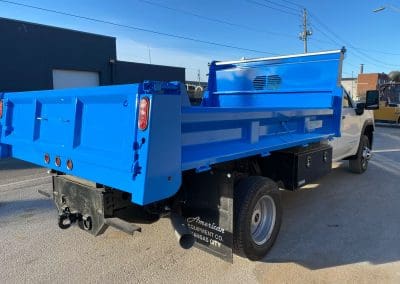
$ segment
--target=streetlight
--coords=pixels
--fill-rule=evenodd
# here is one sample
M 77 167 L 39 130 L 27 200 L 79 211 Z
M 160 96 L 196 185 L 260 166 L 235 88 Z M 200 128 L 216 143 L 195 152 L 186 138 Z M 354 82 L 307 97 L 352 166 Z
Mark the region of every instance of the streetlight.
M 375 13 L 382 11 L 386 9 L 387 8 L 383 6 L 381 7 L 380 7 L 376 9 L 373 10 L 374 14 Z
M 387 9 L 388 8 L 400 13 L 400 8 L 396 7 L 392 5 L 384 5 L 386 6 L 382 6 L 373 10 L 374 13 L 377 13 Z

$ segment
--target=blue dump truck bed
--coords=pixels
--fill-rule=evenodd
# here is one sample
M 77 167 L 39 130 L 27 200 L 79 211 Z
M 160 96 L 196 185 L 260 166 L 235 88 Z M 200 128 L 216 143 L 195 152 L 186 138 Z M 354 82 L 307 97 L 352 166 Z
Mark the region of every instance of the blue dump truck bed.
M 206 171 L 216 164 L 256 155 L 267 156 L 273 151 L 316 142 L 340 135 L 341 103 L 340 75 L 343 56 L 342 50 L 329 52 L 226 62 L 213 62 L 210 66 L 208 89 L 200 106 L 192 106 L 181 83 L 146 82 L 139 84 L 108 86 L 90 88 L 8 93 L 1 94 L 0 144 L 2 157 L 14 157 L 126 192 L 131 193 L 132 202 L 142 206 L 171 197 L 179 190 L 182 182 L 182 172 L 190 170 L 201 172 Z

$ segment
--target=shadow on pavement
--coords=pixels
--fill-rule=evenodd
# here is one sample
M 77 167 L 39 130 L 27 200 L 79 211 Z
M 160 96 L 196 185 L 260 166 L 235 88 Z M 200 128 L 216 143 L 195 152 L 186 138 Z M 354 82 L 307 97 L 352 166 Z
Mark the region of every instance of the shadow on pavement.
M 52 210 L 55 208 L 51 199 L 28 199 L 24 200 L 4 201 L 0 201 L 0 223 L 5 219 L 10 217 L 14 217 L 23 216 L 27 214 L 30 215 L 34 215 L 40 213 L 44 211 Z
M 379 164 L 379 158 L 375 163 L 371 163 L 367 172 L 361 175 L 353 174 L 347 170 L 347 163 L 336 169 L 329 175 L 320 180 L 316 188 L 311 190 L 302 190 L 295 192 L 283 192 L 282 198 L 284 216 L 280 234 L 273 248 L 264 261 L 270 263 L 294 262 L 313 270 L 350 264 L 366 262 L 378 264 L 400 261 L 400 192 L 398 184 L 400 180 L 400 171 L 387 170 Z
M 0 201 L 0 225 L 3 219 L 10 217 L 17 217 L 22 214 L 27 213 L 33 212 L 37 213 L 50 210 L 54 210 L 54 215 L 57 216 L 57 210 L 55 204 L 51 198 L 44 199 L 32 199 L 9 201 Z M 155 222 L 159 220 L 159 216 L 151 214 L 145 211 L 141 207 L 133 205 L 125 209 L 117 211 L 115 217 L 118 217 L 132 223 L 145 224 L 150 224 Z M 32 213 L 27 215 L 33 215 Z
M 12 170 L 25 169 L 29 169 L 40 168 L 39 166 L 20 160 L 11 158 L 7 158 L 5 159 L 1 159 L 0 162 L 0 170 Z
M 396 123 L 387 123 L 377 122 L 374 124 L 378 127 L 379 127 L 386 128 L 384 127 L 391 128 L 400 128 L 400 125 Z

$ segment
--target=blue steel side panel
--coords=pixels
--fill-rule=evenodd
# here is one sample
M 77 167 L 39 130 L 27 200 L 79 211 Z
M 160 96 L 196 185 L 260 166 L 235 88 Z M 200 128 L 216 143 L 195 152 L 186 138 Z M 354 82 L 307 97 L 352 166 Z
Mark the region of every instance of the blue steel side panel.
M 311 54 L 288 57 L 221 63 L 213 62 L 210 67 L 208 90 L 205 94 L 201 107 L 182 108 L 182 170 L 194 168 L 200 171 L 207 169 L 213 164 L 254 155 L 267 155 L 272 151 L 328 139 L 334 136 L 340 136 L 342 90 L 340 86 L 341 67 L 343 58 L 343 51 Z
M 328 139 L 334 136 L 336 129 L 334 111 L 330 109 L 287 109 L 275 110 L 259 108 L 245 111 L 241 109 L 220 109 L 216 110 L 212 108 L 189 108 L 183 109 L 182 120 L 182 170 L 195 168 L 199 171 L 206 170 L 213 164 L 257 155 L 267 155 L 272 151 L 297 146 Z
M 213 62 L 210 67 L 208 90 L 203 101 L 203 106 L 216 107 L 227 107 L 236 106 L 249 107 L 274 106 L 277 101 L 281 106 L 291 102 L 294 105 L 302 100 L 314 100 L 319 98 L 316 94 L 329 96 L 333 88 L 340 88 L 341 66 L 343 58 L 343 53 L 339 51 L 334 53 L 310 55 L 301 55 L 294 57 L 238 63 L 217 64 L 219 62 Z M 262 84 L 256 88 L 255 80 L 259 80 L 263 78 L 264 85 Z M 301 103 L 296 105 L 301 107 Z M 271 84 L 268 83 L 271 78 Z

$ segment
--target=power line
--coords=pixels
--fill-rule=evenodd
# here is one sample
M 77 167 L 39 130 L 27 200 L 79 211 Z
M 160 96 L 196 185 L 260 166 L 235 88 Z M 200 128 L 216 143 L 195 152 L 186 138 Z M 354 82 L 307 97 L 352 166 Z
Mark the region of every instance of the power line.
M 347 61 L 346 63 L 345 61 L 345 66 L 346 64 L 354 68 L 358 69 L 360 67 L 354 64 L 350 63 Z
M 344 44 L 340 43 L 334 39 L 329 35 L 323 31 L 323 30 L 318 27 L 314 26 L 314 29 L 319 31 L 328 38 L 331 42 L 337 46 L 344 46 L 342 45 Z M 344 63 L 355 68 L 357 68 L 359 67 L 355 65 L 348 62 L 346 62 Z M 356 54 L 352 54 L 355 56 L 362 60 L 364 59 Z
M 399 65 L 387 63 L 380 60 L 378 60 L 372 57 L 365 53 L 366 52 L 361 51 L 350 43 L 345 41 L 328 27 L 317 17 L 313 14 L 310 13 L 311 15 L 314 19 L 316 21 L 330 33 L 336 38 L 343 42 L 344 43 L 353 50 L 353 56 L 355 51 L 357 53 L 359 54 L 365 58 L 371 61 L 378 63 L 379 65 L 386 66 L 394 66 L 398 67 Z
M 354 50 L 349 50 L 349 54 L 351 54 L 356 57 L 363 61 L 369 62 L 370 64 L 380 68 L 388 68 L 388 65 L 387 65 L 383 63 L 377 63 L 370 59 L 365 57 L 360 56 L 360 54 L 354 52 Z M 393 65 L 396 66 L 400 66 L 398 65 Z
M 346 41 L 344 41 L 333 32 L 331 30 L 330 32 L 337 38 L 342 41 L 342 44 L 339 43 L 322 30 L 315 26 L 314 27 L 315 29 L 319 31 L 323 34 L 329 39 L 333 42 L 339 45 L 348 45 L 346 46 L 350 47 L 351 51 L 349 49 L 349 53 L 350 53 L 354 56 L 362 60 L 365 60 L 373 62 L 374 65 L 379 66 L 386 68 L 389 64 L 382 62 L 371 57 L 362 52 L 358 51 L 358 49 L 349 43 L 346 43 Z M 375 61 L 377 62 L 379 63 L 375 63 Z M 398 65 L 393 65 L 396 66 Z
M 379 53 L 382 54 L 391 55 L 400 56 L 400 53 L 391 52 L 389 51 L 385 51 L 373 49 L 369 49 L 352 45 L 353 44 L 350 44 L 348 45 L 354 49 L 369 52 Z M 346 42 L 342 39 L 326 26 L 322 21 L 317 18 L 314 14 L 310 13 L 310 17 L 311 16 L 318 22 L 323 26 L 332 34 L 344 42 Z M 322 43 L 328 43 L 328 42 L 316 39 L 313 40 L 315 40 Z M 392 65 L 390 64 L 389 64 L 382 62 L 385 65 Z M 290 1 L 281 0 L 281 1 L 290 2 Z M 365 55 L 368 57 L 371 57 L 367 55 Z
M 323 30 L 316 26 L 314 26 L 314 29 L 319 31 L 320 32 L 332 42 L 335 44 L 340 46 L 345 44 L 344 42 L 340 43 L 334 39 L 329 35 L 323 31 Z M 365 59 L 365 58 L 356 53 L 353 52 L 349 50 L 348 52 L 352 54 L 354 56 L 364 61 Z M 348 63 L 346 63 L 356 68 L 358 68 L 359 67 L 352 64 Z
M 400 56 L 400 53 L 394 53 L 386 51 L 377 50 L 373 49 L 367 49 L 359 47 L 357 47 L 357 49 L 362 50 L 369 52 L 379 53 L 382 54 L 389 55 Z
M 57 10 L 50 9 L 21 3 L 5 0 L 0 0 L 0 2 L 6 3 L 18 6 L 34 9 L 57 14 L 76 18 L 110 25 L 140 31 L 160 35 L 173 38 L 196 42 L 211 45 L 228 48 L 239 50 L 272 55 L 279 55 L 279 54 L 258 50 L 241 47 L 236 46 L 227 44 L 214 42 L 185 36 L 168 33 L 158 31 L 139 27 L 130 25 L 121 24 L 105 20 L 74 14 Z
M 363 56 L 361 57 L 356 54 L 352 53 L 357 57 L 363 59 L 364 56 L 365 57 L 371 61 L 378 62 L 378 64 L 382 65 L 383 66 L 398 66 L 398 65 L 386 63 L 376 59 L 361 51 L 359 51 L 363 49 L 353 46 L 352 44 L 348 43 L 342 39 L 335 33 L 331 30 L 314 15 L 312 15 L 321 25 L 322 26 L 335 37 L 339 39 L 342 43 L 340 43 L 334 39 L 326 33 L 321 29 L 320 29 L 314 25 L 314 29 L 318 30 L 328 38 L 332 42 L 340 46 L 346 45 Z M 262 6 L 273 9 L 277 9 L 260 3 L 253 0 L 248 0 L 246 1 L 251 2 L 259 5 Z M 302 6 L 294 2 L 286 0 L 280 0 L 287 3 L 288 3 L 297 7 L 301 8 Z M 272 3 L 276 5 L 283 5 L 269 0 L 263 0 L 266 2 Z M 314 39 L 315 41 L 323 43 L 328 43 L 328 42 L 316 39 Z M 290 12 L 279 9 L 278 9 L 280 11 L 283 12 L 294 15 Z M 305 41 L 305 45 L 306 44 L 305 37 L 301 37 L 301 39 Z M 386 54 L 396 55 L 398 54 L 389 53 L 389 52 Z M 290 8 L 288 6 L 284 5 L 286 8 Z M 374 52 L 378 52 L 380 51 L 376 51 Z M 382 52 L 380 53 L 384 53 L 386 52 Z M 304 28 L 304 23 L 303 26 Z
M 348 65 L 356 69 L 357 70 L 358 70 L 360 66 L 353 64 L 347 61 L 346 62 L 345 60 L 344 65 Z
M 188 15 L 190 15 L 202 19 L 217 23 L 222 24 L 229 26 L 238 27 L 247 30 L 259 33 L 268 34 L 284 37 L 290 38 L 294 38 L 295 36 L 279 32 L 272 32 L 274 31 L 256 29 L 252 27 L 231 22 L 207 16 L 204 16 L 200 14 L 194 13 L 188 10 L 180 9 L 164 5 L 165 4 L 157 3 L 152 1 L 146 0 L 136 0 L 144 3 L 154 6 Z M 384 51 L 375 50 L 362 48 L 356 46 L 355 48 L 369 52 L 373 52 L 390 55 L 396 55 L 400 56 L 400 53 L 395 53 Z M 276 5 L 295 11 L 297 11 L 297 9 L 269 0 L 263 0 L 263 1 Z M 328 44 L 333 44 L 330 42 L 314 38 L 312 38 L 312 41 Z M 286 2 L 299 8 L 303 7 L 302 6 L 293 2 L 281 0 L 281 1 Z
M 278 11 L 284 13 L 295 16 L 299 16 L 301 15 L 290 11 L 285 10 L 275 7 L 267 5 L 263 3 L 258 2 L 253 0 L 245 0 L 248 2 L 261 6 Z
M 368 52 L 384 54 L 389 55 L 400 56 L 400 53 L 391 52 L 389 51 L 385 51 L 373 49 L 368 49 L 356 46 L 351 46 L 356 49 L 361 50 Z M 313 37 L 312 40 L 318 42 L 328 44 L 332 44 L 332 42 L 326 41 L 319 39 L 315 39 L 317 38 Z M 300 5 L 290 1 L 280 0 L 281 1 L 286 2 L 290 4 L 294 5 L 299 8 L 300 8 L 304 7 Z M 276 4 L 277 5 L 282 5 L 272 1 L 266 0 L 264 0 L 264 1 Z M 283 5 L 282 6 L 289 8 L 291 7 Z M 295 8 L 290 8 L 293 9 Z M 320 31 L 322 32 L 321 29 Z
M 279 55 L 276 53 L 269 52 L 252 49 L 231 45 L 209 41 L 173 34 L 156 31 L 139 27 L 126 25 L 100 19 L 83 16 L 51 9 L 31 5 L 5 0 L 0 0 L 1 2 L 24 7 L 43 11 L 62 15 L 86 20 L 111 25 L 126 28 L 159 35 L 201 43 L 211 45 L 246 51 L 266 54 L 275 55 Z M 228 25 L 240 27 L 257 32 L 274 34 L 282 36 L 291 37 L 290 35 L 268 31 L 263 31 L 251 28 L 252 27 L 237 24 L 221 20 L 214 19 L 209 17 L 202 17 L 208 20 L 222 23 Z M 356 50 L 362 50 L 391 55 L 400 55 L 399 53 L 395 53 L 383 51 L 373 50 L 363 48 L 355 47 L 352 45 L 348 45 Z M 380 63 L 379 65 L 386 66 L 400 66 L 393 64 L 389 64 L 375 59 L 363 53 L 364 57 L 371 58 L 370 61 L 374 61 Z M 276 9 L 255 1 L 249 1 L 267 8 Z M 279 9 L 279 11 L 298 16 L 290 12 Z M 312 40 L 323 43 L 328 43 L 328 42 L 317 39 Z M 313 27 L 323 33 L 328 38 L 330 37 L 320 29 Z M 199 17 L 202 15 L 191 13 L 191 15 Z M 142 0 L 138 0 L 140 1 L 150 3 L 150 1 Z M 280 0 L 285 2 L 292 3 L 289 1 Z M 301 7 L 301 6 L 294 3 L 292 4 Z M 361 57 L 354 54 L 356 56 L 362 59 Z M 337 41 L 333 41 L 337 44 Z M 363 51 L 357 51 L 360 53 Z
M 343 43 L 340 43 L 327 34 L 320 29 L 314 26 L 314 27 L 322 33 L 329 39 L 334 43 L 341 46 L 346 45 L 352 49 L 359 54 L 351 53 L 355 56 L 363 60 L 366 58 L 366 59 L 370 61 L 376 62 L 378 63 L 374 63 L 375 65 L 388 66 L 395 66 L 397 67 L 398 65 L 386 63 L 379 60 L 377 60 L 365 53 L 359 50 L 351 44 L 345 41 L 334 32 L 328 28 L 325 24 L 314 15 L 312 15 L 315 20 L 336 38 L 340 40 Z M 276 8 L 257 2 L 253 0 L 246 0 L 249 2 L 272 9 L 280 11 L 288 14 L 297 15 L 287 11 L 286 11 Z M 301 6 L 293 2 L 284 0 L 280 0 L 289 3 L 298 7 L 302 7 Z M 267 2 L 274 3 L 273 1 L 263 0 Z
M 237 27 L 251 31 L 259 33 L 276 35 L 277 36 L 287 37 L 294 38 L 294 36 L 293 35 L 276 32 L 265 30 L 256 29 L 246 25 L 243 25 L 219 19 L 206 16 L 205 16 L 191 12 L 191 11 L 175 8 L 158 3 L 152 1 L 146 0 L 136 0 L 150 5 L 177 12 L 187 15 L 190 15 L 195 17 L 213 22 L 230 26 Z
M 340 43 L 333 38 L 329 35 L 323 31 L 323 30 L 318 27 L 314 25 L 313 28 L 318 31 L 322 33 L 326 38 L 330 40 L 330 42 L 336 45 L 343 46 L 343 45 L 344 44 Z
M 375 49 L 368 49 L 357 46 L 353 46 L 357 49 L 365 51 L 371 53 L 385 54 L 386 55 L 400 56 L 400 53 L 396 53 L 388 51 L 379 50 Z M 313 37 L 312 40 L 313 41 L 326 44 L 332 45 L 334 44 L 330 41 L 328 41 L 320 39 Z M 317 27 L 313 27 L 317 30 L 319 29 Z M 321 33 L 323 32 L 320 29 Z M 336 47 L 336 44 L 335 45 Z
M 299 8 L 303 9 L 305 7 L 297 3 L 287 0 L 280 0 L 287 3 L 298 7 Z
M 399 65 L 387 63 L 376 59 L 370 56 L 364 52 L 363 51 L 379 53 L 383 54 L 400 56 L 400 53 L 396 53 L 384 51 L 369 49 L 368 49 L 357 47 L 345 41 L 335 33 L 331 30 L 320 20 L 314 15 L 311 16 L 318 22 L 329 32 L 335 37 L 341 41 L 344 42 L 341 44 L 339 43 L 335 40 L 334 40 L 328 35 L 320 29 L 318 29 L 315 25 L 314 28 L 318 30 L 322 33 L 329 39 L 336 44 L 341 45 L 343 45 L 345 42 L 347 46 L 351 48 L 357 53 L 371 61 L 376 62 L 373 64 L 377 63 L 382 66 L 394 66 L 398 67 Z M 290 4 L 299 8 L 304 7 L 294 2 L 286 0 L 280 0 L 282 1 Z M 324 43 L 328 43 L 328 42 L 317 39 L 313 40 L 319 42 Z M 264 0 L 264 1 L 277 4 L 279 4 L 272 1 L 266 0 Z M 364 59 L 360 57 L 353 53 L 353 55 L 354 55 L 362 59 Z
M 268 0 L 262 0 L 265 2 L 271 3 L 271 4 L 282 7 L 283 8 L 285 8 L 289 10 L 293 10 L 294 12 L 298 12 L 299 9 L 287 6 L 277 2 Z

